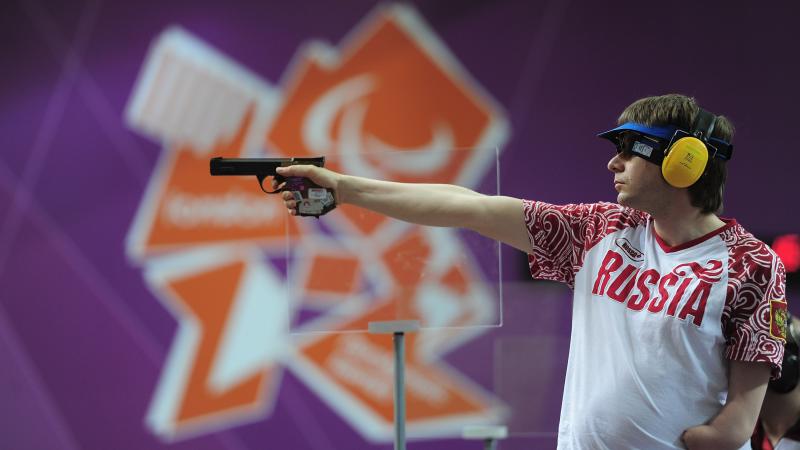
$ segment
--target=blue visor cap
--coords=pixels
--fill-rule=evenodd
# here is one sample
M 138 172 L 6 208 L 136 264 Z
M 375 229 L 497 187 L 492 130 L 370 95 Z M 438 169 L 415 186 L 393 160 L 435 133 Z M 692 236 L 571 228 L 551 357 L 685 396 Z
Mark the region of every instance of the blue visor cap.
M 678 128 L 673 126 L 648 126 L 643 124 L 632 122 L 627 122 L 615 128 L 599 134 L 598 137 L 604 138 L 609 140 L 616 144 L 618 135 L 625 131 L 633 131 L 663 140 L 670 141 Z
M 674 136 L 678 128 L 673 126 L 648 126 L 643 124 L 631 122 L 628 122 L 613 129 L 599 134 L 598 137 L 607 139 L 614 143 L 618 152 L 629 152 L 645 159 L 655 164 L 660 165 L 664 158 L 665 152 Z M 620 139 L 621 133 L 629 131 L 635 132 L 636 137 L 623 143 Z
M 641 141 L 647 146 L 642 147 L 635 145 L 632 150 L 636 154 L 655 163 L 660 164 L 666 150 L 676 138 L 682 137 L 691 135 L 689 133 L 674 126 L 650 126 L 639 123 L 631 122 L 627 122 L 615 128 L 599 134 L 598 137 L 607 139 L 619 147 L 620 143 L 617 136 L 626 131 L 633 131 L 653 139 Z M 717 138 L 710 138 L 706 143 L 713 156 L 724 160 L 728 160 L 732 157 L 733 146 L 729 143 Z M 643 152 L 635 151 L 640 148 L 645 150 L 648 146 L 653 147 L 654 153 L 645 155 Z

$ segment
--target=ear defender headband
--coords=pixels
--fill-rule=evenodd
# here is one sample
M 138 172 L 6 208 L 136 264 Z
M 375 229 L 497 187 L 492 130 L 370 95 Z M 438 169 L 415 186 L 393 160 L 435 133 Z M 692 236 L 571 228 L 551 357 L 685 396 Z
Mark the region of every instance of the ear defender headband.
M 729 160 L 732 155 L 733 146 L 723 140 L 711 137 L 717 121 L 717 116 L 700 108 L 689 131 L 673 126 L 650 126 L 633 122 L 629 122 L 598 135 L 615 143 L 619 152 L 629 152 L 661 166 L 663 178 L 671 185 L 678 188 L 685 188 L 695 184 L 705 172 L 710 158 Z
M 787 332 L 786 334 L 787 338 L 785 343 L 781 377 L 775 380 L 771 380 L 768 385 L 768 388 L 775 393 L 784 394 L 788 393 L 795 389 L 800 379 L 800 336 L 798 336 L 798 332 L 793 323 L 791 315 L 787 315 Z

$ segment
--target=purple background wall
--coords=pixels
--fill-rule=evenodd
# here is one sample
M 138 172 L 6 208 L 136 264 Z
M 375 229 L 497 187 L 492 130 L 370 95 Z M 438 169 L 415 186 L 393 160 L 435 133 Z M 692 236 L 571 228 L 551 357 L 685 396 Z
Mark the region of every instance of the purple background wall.
M 124 240 L 161 147 L 129 131 L 122 122 L 123 111 L 151 40 L 170 24 L 179 24 L 275 84 L 300 45 L 314 37 L 336 43 L 375 6 L 370 1 L 220 2 L 47 2 L 22 0 L 5 5 L 0 20 L 0 137 L 0 448 L 47 448 L 122 449 L 145 448 L 309 449 L 390 448 L 391 444 L 369 445 L 290 374 L 285 375 L 274 413 L 268 420 L 168 445 L 156 440 L 142 425 L 144 414 L 175 330 L 175 322 L 145 287 L 140 269 L 130 265 L 124 256 Z M 425 1 L 413 5 L 477 81 L 506 109 L 513 130 L 501 159 L 503 190 L 505 194 L 556 202 L 614 200 L 612 178 L 605 167 L 612 150 L 593 135 L 613 125 L 621 109 L 640 96 L 677 92 L 693 95 L 707 108 L 730 117 L 737 128 L 735 159 L 730 163 L 725 212 L 760 236 L 799 231 L 796 127 L 800 72 L 797 2 L 606 2 L 553 0 L 545 1 Z M 448 361 L 479 383 L 491 387 L 489 364 L 494 343 L 503 337 L 539 335 L 553 337 L 563 350 L 546 363 L 563 375 L 569 315 L 568 290 L 544 284 L 536 288 L 542 304 L 511 298 L 505 304 L 506 325 L 449 354 Z M 511 438 L 502 448 L 552 448 L 553 436 L 546 435 Z M 480 448 L 478 444 L 455 439 L 412 443 L 418 449 Z M 507 250 L 508 281 L 521 280 L 523 259 Z M 540 403 L 553 424 L 557 422 L 560 388 Z

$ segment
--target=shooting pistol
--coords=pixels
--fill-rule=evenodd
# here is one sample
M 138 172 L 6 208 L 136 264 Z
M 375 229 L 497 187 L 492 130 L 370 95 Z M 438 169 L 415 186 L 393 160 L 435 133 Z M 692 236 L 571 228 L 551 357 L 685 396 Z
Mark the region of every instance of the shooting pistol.
M 297 215 L 318 217 L 325 214 L 335 208 L 335 199 L 333 190 L 316 185 L 310 179 L 303 177 L 284 177 L 276 173 L 277 167 L 303 164 L 307 164 L 324 167 L 325 157 L 307 158 L 231 158 L 215 157 L 210 160 L 210 174 L 216 176 L 224 176 L 255 175 L 259 183 L 260 188 L 267 194 L 273 194 L 289 190 L 297 202 Z M 267 177 L 272 177 L 280 188 L 269 192 L 262 184 Z

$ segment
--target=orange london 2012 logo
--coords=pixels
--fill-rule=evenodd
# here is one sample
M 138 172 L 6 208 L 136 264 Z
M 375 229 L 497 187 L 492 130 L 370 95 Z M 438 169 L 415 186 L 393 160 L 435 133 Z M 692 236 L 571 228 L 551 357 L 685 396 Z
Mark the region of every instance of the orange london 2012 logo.
M 324 229 L 314 221 L 288 217 L 279 199 L 263 195 L 254 177 L 209 177 L 208 162 L 211 157 L 326 157 L 326 166 L 338 171 L 397 181 L 458 184 L 475 188 L 496 165 L 496 151 L 509 137 L 508 123 L 502 108 L 482 89 L 410 5 L 377 6 L 336 48 L 316 40 L 301 47 L 279 84 L 274 85 L 177 26 L 164 30 L 151 48 L 125 112 L 127 125 L 164 146 L 127 238 L 126 249 L 131 262 L 141 266 L 150 289 L 179 324 L 146 418 L 149 428 L 165 440 L 181 439 L 264 419 L 270 415 L 283 371 L 289 369 L 368 440 L 391 441 L 393 428 L 390 362 L 393 344 L 382 336 L 346 333 L 312 337 L 289 333 L 299 309 L 313 309 L 328 332 L 366 328 L 369 321 L 412 317 L 432 326 L 455 327 L 434 335 L 423 330 L 408 339 L 408 435 L 413 436 L 455 435 L 467 424 L 497 421 L 506 409 L 492 394 L 440 360 L 442 353 L 480 334 L 468 326 L 496 324 L 498 312 L 484 274 L 455 231 L 398 225 L 385 217 L 343 206 L 324 218 L 332 227 Z M 347 317 L 332 312 L 347 302 Z M 305 304 L 290 302 L 289 297 L 313 299 Z M 430 297 L 446 299 L 446 309 Z
M 307 45 L 293 63 L 284 83 L 284 102 L 267 135 L 269 147 L 286 156 L 328 155 L 331 169 L 395 181 L 475 183 L 474 176 L 485 174 L 494 163 L 495 153 L 485 151 L 503 143 L 507 135 L 507 122 L 500 109 L 456 61 L 453 56 L 411 9 L 399 6 L 378 9 L 349 35 L 340 51 L 319 43 Z M 342 211 L 362 233 L 369 234 L 386 221 L 385 217 L 372 215 L 368 218 L 346 207 Z

